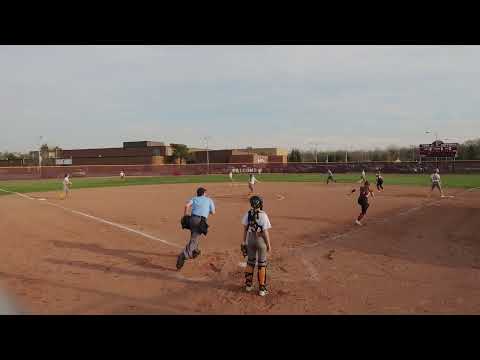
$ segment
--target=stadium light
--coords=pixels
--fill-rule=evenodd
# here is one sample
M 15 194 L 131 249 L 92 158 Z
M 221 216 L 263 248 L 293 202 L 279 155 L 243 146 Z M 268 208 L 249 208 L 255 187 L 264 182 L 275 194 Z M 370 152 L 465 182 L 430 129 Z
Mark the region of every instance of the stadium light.
M 435 137 L 435 141 L 439 140 L 438 139 L 438 133 L 437 131 L 433 131 L 427 130 L 429 131 L 425 131 L 425 134 L 430 134 L 434 133 Z
M 39 167 L 41 167 L 41 153 L 42 141 L 44 137 L 43 136 L 39 136 Z
M 205 143 L 206 152 L 207 162 L 207 176 L 209 173 L 209 156 L 208 141 L 212 138 L 209 136 L 205 136 L 203 139 Z

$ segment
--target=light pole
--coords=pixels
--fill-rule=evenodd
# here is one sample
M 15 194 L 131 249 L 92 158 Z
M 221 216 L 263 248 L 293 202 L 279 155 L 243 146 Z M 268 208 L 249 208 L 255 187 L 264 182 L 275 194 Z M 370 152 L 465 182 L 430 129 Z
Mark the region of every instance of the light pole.
M 202 139 L 204 139 L 206 150 L 207 166 L 207 176 L 209 173 L 209 155 L 208 142 L 210 138 L 209 136 L 206 136 Z
M 318 145 L 322 144 L 321 143 L 313 141 L 311 141 L 306 144 L 311 145 L 315 146 L 314 147 L 315 153 L 315 162 L 318 163 L 318 149 L 317 151 Z
M 41 167 L 42 159 L 41 153 L 42 145 L 42 139 L 45 137 L 41 136 L 39 138 L 39 167 Z
M 438 132 L 436 131 L 429 131 L 431 130 L 427 131 L 426 130 L 425 134 L 430 134 L 434 133 L 435 137 L 435 141 L 439 140 L 438 139 Z

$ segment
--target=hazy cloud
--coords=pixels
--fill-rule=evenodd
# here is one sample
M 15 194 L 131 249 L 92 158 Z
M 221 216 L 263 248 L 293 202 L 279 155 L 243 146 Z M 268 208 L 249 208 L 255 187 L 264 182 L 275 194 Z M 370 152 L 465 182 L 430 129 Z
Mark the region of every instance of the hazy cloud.
M 428 129 L 437 130 L 441 137 L 474 137 L 480 134 L 479 110 L 480 96 L 478 91 L 480 54 L 480 46 L 0 46 L 0 150 L 23 151 L 33 148 L 42 134 L 49 143 L 66 148 L 120 146 L 122 141 L 147 139 L 201 146 L 201 136 L 211 135 L 213 147 L 239 146 L 311 146 L 305 143 L 315 141 L 329 148 L 353 144 L 354 148 L 394 145 L 406 145 L 433 140 L 423 132 Z

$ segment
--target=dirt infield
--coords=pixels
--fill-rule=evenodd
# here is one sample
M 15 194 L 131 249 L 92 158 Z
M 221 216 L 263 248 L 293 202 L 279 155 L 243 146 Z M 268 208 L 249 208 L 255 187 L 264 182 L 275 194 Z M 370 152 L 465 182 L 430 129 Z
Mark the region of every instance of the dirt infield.
M 243 259 L 239 248 L 242 235 L 241 217 L 248 208 L 247 187 L 242 184 L 207 184 L 208 193 L 216 202 L 217 214 L 211 218 L 208 238 L 201 240 L 202 255 L 194 261 L 188 261 L 179 273 L 175 268 L 176 257 L 189 235 L 180 229 L 179 221 L 185 201 L 193 195 L 197 184 L 160 185 L 74 190 L 70 199 L 62 202 L 55 193 L 1 196 L 0 201 L 0 230 L 2 234 L 0 245 L 0 281 L 25 311 L 40 314 L 368 314 L 480 313 L 480 237 L 477 232 L 480 215 L 480 191 L 450 190 L 451 198 L 427 197 L 428 189 L 409 187 L 389 187 L 373 199 L 363 227 L 354 227 L 353 222 L 358 212 L 355 196 L 347 196 L 350 185 L 307 183 L 262 183 L 256 186 L 272 222 L 272 251 L 269 258 L 268 279 L 270 294 L 264 298 L 243 291 Z

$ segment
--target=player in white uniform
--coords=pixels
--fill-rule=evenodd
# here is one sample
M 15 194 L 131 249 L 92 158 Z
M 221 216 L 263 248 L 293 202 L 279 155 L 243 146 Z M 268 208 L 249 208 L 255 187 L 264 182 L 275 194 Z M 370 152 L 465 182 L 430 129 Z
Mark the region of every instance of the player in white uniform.
M 365 169 L 363 169 L 361 175 L 361 180 L 360 178 L 359 183 L 365 183 L 367 181 L 366 176 Z
M 244 226 L 243 240 L 241 244 L 241 250 L 244 256 L 247 257 L 247 266 L 245 272 L 245 281 L 246 291 L 253 291 L 253 279 L 255 266 L 258 265 L 259 296 L 264 296 L 268 294 L 266 283 L 267 252 L 271 252 L 271 247 L 269 231 L 271 224 L 267 214 L 263 210 L 263 200 L 257 196 L 252 196 L 250 199 L 251 209 L 242 217 L 242 223 Z
M 329 168 L 328 171 L 327 183 L 328 185 L 330 181 L 336 182 L 336 180 L 334 179 L 332 171 Z
M 229 174 L 229 178 L 232 185 L 233 185 L 233 172 L 234 171 L 230 170 L 228 176 Z
M 250 191 L 249 195 L 250 193 L 251 195 L 254 191 L 254 186 L 256 182 L 260 182 L 255 178 L 254 174 L 250 174 L 248 182 L 249 187 Z
M 70 174 L 65 174 L 63 182 L 63 194 L 65 199 L 67 198 L 69 193 L 70 193 L 70 187 L 72 184 L 70 180 L 69 179 Z
M 432 181 L 430 196 L 431 194 L 435 188 L 438 188 L 441 194 L 441 197 L 444 197 L 443 191 L 441 185 L 441 179 L 439 173 L 439 169 L 437 168 L 433 174 L 431 176 L 431 183 Z
M 124 170 L 122 169 L 120 173 L 120 177 L 123 181 L 124 180 L 126 175 L 125 174 Z

